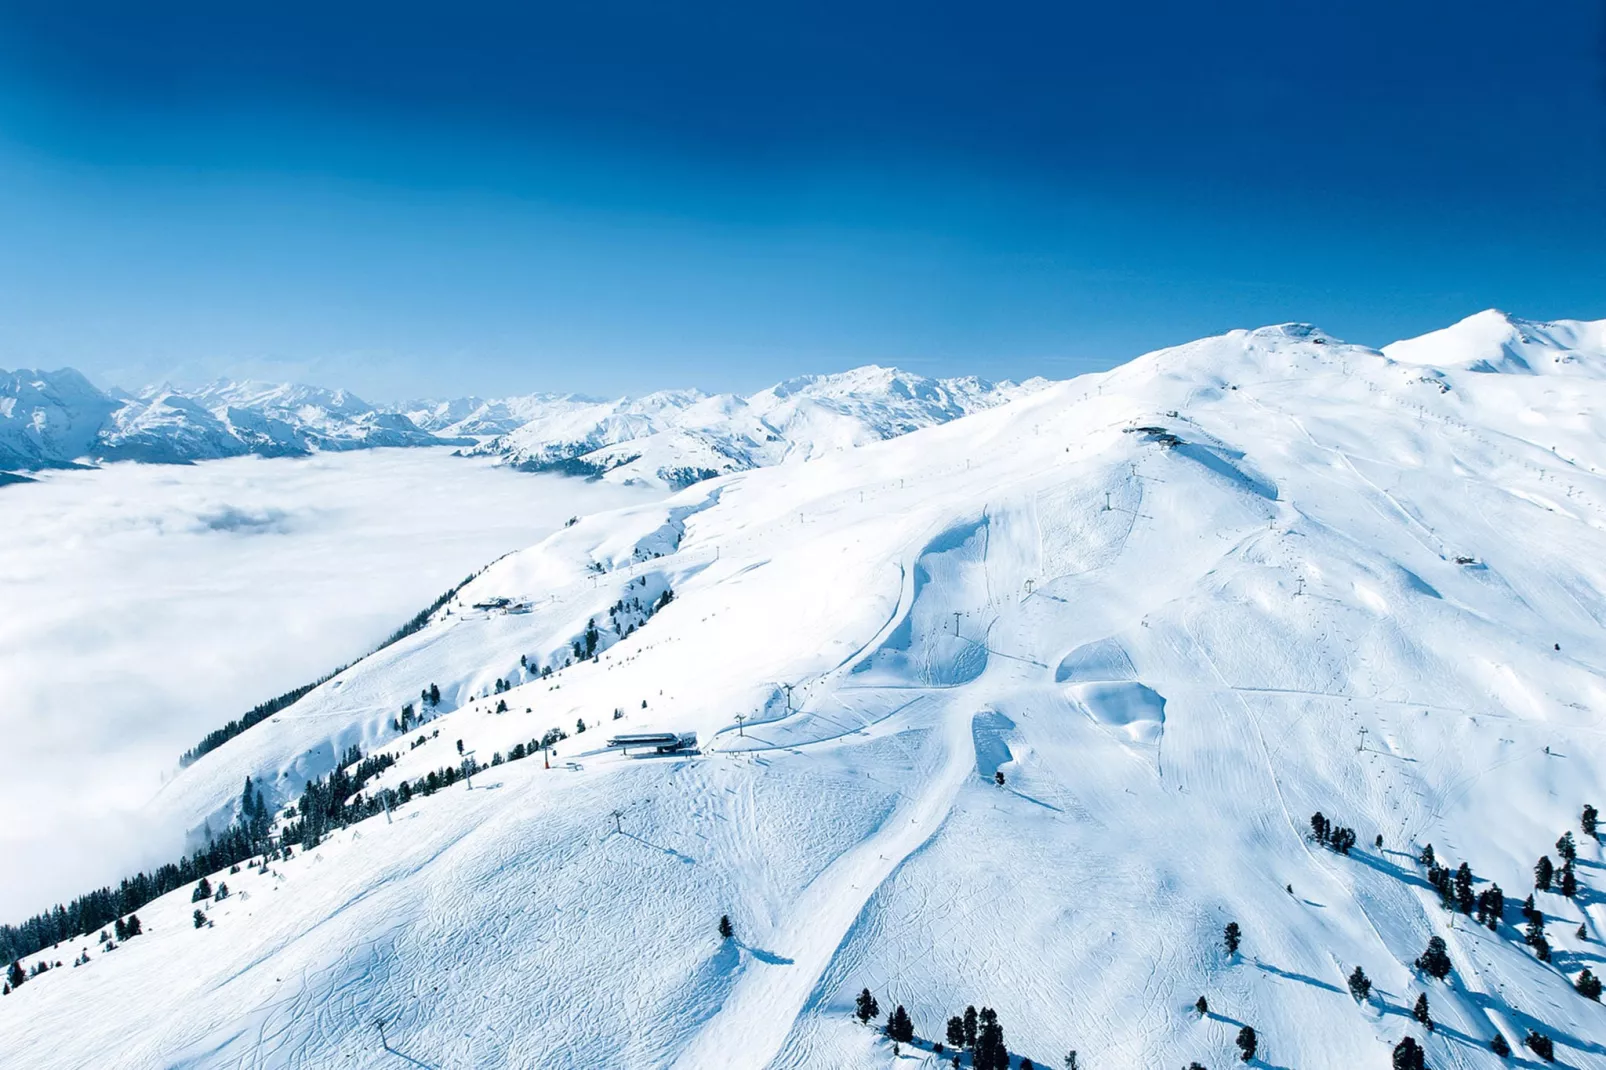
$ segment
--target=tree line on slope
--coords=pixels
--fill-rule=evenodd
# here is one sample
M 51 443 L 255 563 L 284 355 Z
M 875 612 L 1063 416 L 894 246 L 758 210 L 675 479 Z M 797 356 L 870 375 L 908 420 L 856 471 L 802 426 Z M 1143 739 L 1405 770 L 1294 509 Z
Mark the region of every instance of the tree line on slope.
M 341 666 L 313 681 L 288 691 L 254 707 L 244 715 L 210 732 L 180 756 L 180 766 L 185 767 L 274 714 L 288 707 L 322 684 L 349 668 L 353 662 Z M 370 656 L 421 630 L 435 613 L 449 602 L 460 590 L 485 570 L 481 569 L 471 574 L 439 596 L 425 609 L 417 613 L 365 656 Z

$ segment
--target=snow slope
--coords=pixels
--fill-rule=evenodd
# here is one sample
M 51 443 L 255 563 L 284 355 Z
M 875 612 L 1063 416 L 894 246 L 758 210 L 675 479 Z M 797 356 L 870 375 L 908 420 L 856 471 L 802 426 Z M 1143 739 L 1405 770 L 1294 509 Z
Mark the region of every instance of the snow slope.
M 1207 338 L 890 441 L 700 483 L 664 501 L 591 516 L 488 568 L 424 629 L 354 667 L 187 769 L 151 805 L 152 822 L 226 821 L 248 773 L 283 804 L 351 742 L 401 759 L 375 783 L 392 786 L 457 761 L 457 741 L 482 760 L 555 727 L 592 726 L 559 744 L 551 769 L 528 757 L 335 834 L 311 853 L 227 878 L 236 896 L 208 907 L 212 928 L 192 929 L 187 888 L 139 912 L 150 932 L 107 954 L 83 938 L 52 953 L 64 962 L 88 946 L 91 963 L 42 975 L 0 1001 L 0 1037 L 26 1066 L 877 1067 L 936 1065 L 925 1048 L 967 1003 L 996 1007 L 1011 1051 L 1053 1067 L 1073 1048 L 1087 1067 L 1235 1066 L 1238 1028 L 1256 1028 L 1262 1067 L 1385 1067 L 1400 1036 L 1417 1036 L 1433 1068 L 1498 1066 L 1487 1039 L 1544 1030 L 1565 1067 L 1606 1067 L 1606 1010 L 1571 991 L 1570 976 L 1602 961 L 1606 860 L 1577 827 L 1606 770 L 1600 710 L 1606 701 L 1606 383 L 1564 361 L 1545 377 L 1475 371 L 1484 337 L 1438 339 L 1442 363 L 1403 362 L 1296 324 Z M 1540 892 L 1555 960 L 1540 964 L 1513 926 L 1534 860 L 1567 828 L 1579 837 L 1579 899 Z M 1442 910 L 1414 858 L 1426 843 L 1507 890 L 1507 921 L 1494 934 Z M 599 749 L 603 730 L 698 731 L 700 755 L 645 760 Z M 902 1053 L 849 1016 L 860 987 L 908 1008 L 921 1043 Z M 608 631 L 609 605 L 671 588 L 675 599 L 623 638 Z M 444 693 L 436 719 L 398 739 L 390 720 L 431 681 Z M 1357 831 L 1361 845 L 1344 858 L 1306 838 L 1313 810 Z M 1433 934 L 1446 939 L 1455 972 L 1439 983 L 1409 968 Z M 603 624 L 600 657 L 562 668 L 589 619 Z M 1359 964 L 1377 988 L 1358 1006 L 1343 980 Z M 1439 1027 L 1427 1034 L 1408 1015 L 1424 991 Z M 1238 957 L 1220 946 L 1227 920 L 1245 930 Z M 499 597 L 528 611 L 474 608 Z

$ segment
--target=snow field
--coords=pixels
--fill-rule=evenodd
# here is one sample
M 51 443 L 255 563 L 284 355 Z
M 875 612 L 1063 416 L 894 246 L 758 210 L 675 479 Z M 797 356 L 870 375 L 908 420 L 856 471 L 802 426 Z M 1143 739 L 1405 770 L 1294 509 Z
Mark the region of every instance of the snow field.
M 1606 1012 L 1570 989 L 1578 968 L 1600 965 L 1606 870 L 1599 845 L 1580 839 L 1580 899 L 1541 892 L 1556 962 L 1540 964 L 1511 927 L 1533 866 L 1601 785 L 1604 439 L 1586 427 L 1556 438 L 1549 408 L 1593 414 L 1604 386 L 1580 360 L 1549 376 L 1490 375 L 1461 360 L 1408 366 L 1295 325 L 1204 340 L 881 445 L 698 485 L 664 502 L 590 517 L 487 569 L 438 620 L 190 767 L 159 800 L 171 820 L 225 818 L 247 773 L 288 801 L 346 745 L 401 748 L 388 719 L 431 680 L 448 696 L 427 740 L 381 778 L 391 784 L 456 761 L 456 738 L 483 757 L 581 717 L 594 727 L 561 743 L 551 771 L 531 757 L 351 828 L 284 866 L 283 888 L 214 912 L 215 928 L 186 931 L 184 892 L 151 906 L 158 931 L 82 968 L 43 975 L 0 1002 L 0 1029 L 33 1064 L 264 1066 L 889 1067 L 892 1045 L 848 1018 L 860 987 L 911 1012 L 919 1040 L 902 1065 L 935 1065 L 925 1047 L 968 1002 L 997 1008 L 1011 1050 L 1053 1067 L 1074 1047 L 1086 1066 L 1234 1065 L 1239 1026 L 1257 1029 L 1263 1067 L 1383 1067 L 1401 1035 L 1418 1037 L 1433 1068 L 1503 1066 L 1486 1047 L 1498 1027 L 1517 1048 L 1529 1027 L 1553 1036 L 1560 1066 L 1606 1066 Z M 643 577 L 675 590 L 671 604 L 592 661 L 480 698 L 527 653 L 550 657 Z M 1441 909 L 1413 859 L 1424 843 L 1506 889 L 1508 923 L 1495 935 Z M 653 760 L 600 752 L 594 730 L 697 730 L 702 754 Z M 1447 983 L 1419 978 L 1409 966 L 1434 934 L 1446 938 L 1455 970 Z M 1308 841 L 1314 810 L 1359 833 L 1348 858 Z M 493 595 L 530 600 L 528 614 L 475 613 L 471 604 Z M 1357 1006 L 1343 980 L 1358 964 L 1377 990 Z M 1423 990 L 1440 1026 L 1427 1034 L 1408 1015 Z M 1224 954 L 1221 926 L 1243 926 L 1242 953 Z M 721 913 L 735 922 L 735 942 L 714 934 Z M 276 894 L 271 912 L 228 915 Z

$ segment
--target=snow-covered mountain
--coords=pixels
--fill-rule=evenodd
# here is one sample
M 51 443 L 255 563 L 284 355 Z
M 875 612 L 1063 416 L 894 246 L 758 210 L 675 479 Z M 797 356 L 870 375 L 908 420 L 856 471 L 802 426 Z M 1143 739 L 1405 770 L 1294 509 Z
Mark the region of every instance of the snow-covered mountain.
M 179 886 L 137 909 L 145 931 L 109 950 L 91 933 L 22 959 L 64 963 L 0 999 L 7 1058 L 32 1067 L 257 1066 L 936 1067 L 949 1020 L 970 1005 L 995 1009 L 1010 1065 L 1106 1067 L 1236 1066 L 1249 1028 L 1264 1068 L 1384 1068 L 1407 1035 L 1434 1069 L 1545 1065 L 1527 1038 L 1549 1038 L 1558 1066 L 1606 1067 L 1606 1010 L 1574 988 L 1606 940 L 1606 854 L 1583 820 L 1606 778 L 1606 380 L 1592 374 L 1605 324 L 1510 324 L 1532 376 L 1492 358 L 1487 319 L 1378 352 L 1297 324 L 1235 332 L 1156 353 L 889 441 L 708 480 L 658 502 L 590 516 L 482 570 L 407 634 L 202 756 L 165 786 L 148 813 L 153 827 L 223 830 L 266 823 L 239 802 L 246 777 L 295 848 Z M 698 733 L 698 751 L 662 757 L 605 746 L 614 732 Z M 912 1018 L 914 1039 L 898 1044 L 852 1016 L 861 989 Z M 1486 920 L 1495 882 L 1506 899 L 1491 928 L 1455 907 L 1463 889 Z M 1413 965 L 1442 940 L 1447 977 Z M 1540 855 L 1569 875 L 1534 888 Z M 1354 837 L 1315 839 L 1316 812 Z M 1517 907 L 1531 891 L 1545 933 Z M 1435 1027 L 1412 1020 L 1420 996 Z M 1372 987 L 1352 998 L 1357 967 Z
M 550 399 L 551 408 L 518 428 L 478 446 L 474 452 L 497 455 L 526 470 L 555 470 L 597 476 L 616 482 L 639 482 L 680 487 L 718 475 L 812 457 L 897 436 L 989 408 L 1046 386 L 1045 381 L 991 383 L 977 378 L 934 379 L 889 368 L 866 366 L 840 374 L 797 377 L 746 397 L 732 394 L 706 395 L 696 391 L 661 392 L 634 399 L 599 402 L 588 399 Z
M 608 401 L 571 394 L 536 394 L 489 400 L 474 397 L 374 406 L 345 391 L 286 384 L 221 381 L 195 391 L 153 386 L 134 394 L 99 392 L 76 372 L 17 371 L 0 380 L 0 468 L 27 469 L 101 460 L 177 463 L 239 455 L 288 456 L 319 450 L 451 444 L 470 447 L 471 454 L 497 456 L 525 470 L 599 476 L 614 482 L 680 487 L 705 478 L 884 439 L 965 415 L 1041 387 L 1045 381 L 993 384 L 974 378 L 938 380 L 873 366 L 844 373 L 795 379 L 747 397 L 678 390 Z
M 179 390 L 169 386 L 149 387 L 135 394 L 101 392 L 72 368 L 52 372 L 23 370 L 0 374 L 0 469 L 33 469 L 64 466 L 87 461 L 135 461 L 155 463 L 177 463 L 244 455 L 295 456 L 317 451 L 396 446 L 462 444 L 465 438 L 444 439 L 417 427 L 405 416 L 367 403 L 349 392 L 286 384 L 220 381 L 197 390 Z

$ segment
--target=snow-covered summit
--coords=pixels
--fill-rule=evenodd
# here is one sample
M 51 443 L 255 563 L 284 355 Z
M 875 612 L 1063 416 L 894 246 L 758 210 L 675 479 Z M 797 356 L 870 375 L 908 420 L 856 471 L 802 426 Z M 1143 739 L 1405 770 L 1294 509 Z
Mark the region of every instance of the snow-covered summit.
M 1606 320 L 1541 322 L 1517 318 L 1491 308 L 1468 317 L 1448 327 L 1415 338 L 1399 341 L 1384 347 L 1383 352 L 1395 361 L 1446 368 L 1460 367 L 1479 372 L 1516 374 L 1606 377 Z

